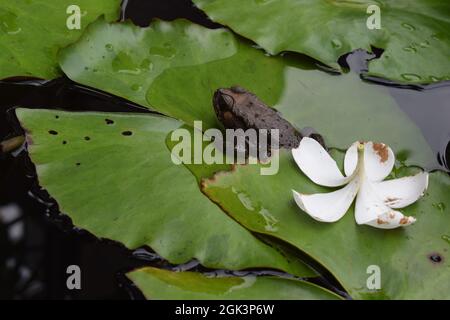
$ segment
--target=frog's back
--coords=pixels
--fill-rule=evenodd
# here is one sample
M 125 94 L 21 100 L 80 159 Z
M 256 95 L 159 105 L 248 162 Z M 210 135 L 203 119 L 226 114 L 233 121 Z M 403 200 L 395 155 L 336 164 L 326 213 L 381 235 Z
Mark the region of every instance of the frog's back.
M 232 111 L 244 122 L 247 128 L 253 128 L 257 130 L 264 129 L 270 130 L 271 129 L 279 129 L 279 143 L 280 147 L 288 148 L 289 149 L 298 147 L 301 139 L 301 135 L 287 120 L 283 119 L 275 109 L 269 107 L 260 100 L 253 94 L 247 92 L 246 98 L 237 100 L 234 106 L 235 110 Z

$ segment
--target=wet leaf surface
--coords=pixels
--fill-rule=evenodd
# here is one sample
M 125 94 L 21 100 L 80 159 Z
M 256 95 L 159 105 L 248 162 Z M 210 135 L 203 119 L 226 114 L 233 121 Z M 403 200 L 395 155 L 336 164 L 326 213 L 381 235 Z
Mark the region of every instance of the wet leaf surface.
M 31 158 L 36 166 L 39 182 L 58 202 L 60 211 L 68 215 L 76 226 L 87 230 L 98 237 L 118 241 L 131 249 L 147 245 L 173 264 L 184 263 L 196 257 L 204 266 L 211 268 L 222 268 L 234 270 L 249 268 L 274 268 L 301 276 L 314 276 L 314 272 L 291 255 L 263 243 L 223 212 L 201 193 L 197 181 L 184 166 L 172 164 L 170 153 L 165 144 L 167 134 L 180 126 L 179 122 L 169 118 L 154 115 L 64 112 L 53 110 L 40 110 L 18 109 L 16 114 L 27 131 Z
M 155 21 L 150 28 L 144 29 L 127 24 L 108 24 L 100 20 L 91 26 L 80 42 L 63 51 L 61 57 L 61 67 L 72 80 L 115 94 L 191 124 L 195 120 L 202 120 L 204 129 L 211 127 L 219 127 L 212 106 L 213 92 L 218 88 L 238 84 L 257 94 L 263 101 L 281 111 L 284 117 L 299 128 L 311 126 L 323 135 L 329 146 L 344 148 L 356 140 L 366 140 L 381 141 L 390 145 L 397 151 L 408 155 L 405 163 L 427 166 L 436 160 L 421 132 L 400 109 L 386 88 L 362 82 L 356 74 L 334 76 L 318 70 L 312 62 L 298 57 L 268 57 L 260 50 L 253 48 L 246 42 L 235 37 L 229 32 L 222 29 L 210 30 L 183 20 L 178 20 L 171 23 Z M 155 48 L 161 49 L 165 45 L 173 54 L 169 55 L 156 53 Z M 154 61 L 152 69 L 140 67 L 143 62 Z M 114 63 L 119 60 L 122 66 L 118 68 Z M 95 40 L 93 47 L 88 39 Z
M 447 298 L 449 227 L 449 176 L 441 172 L 432 173 L 430 189 L 425 198 L 404 211 L 419 218 L 417 224 L 405 230 L 383 231 L 355 226 L 351 212 L 338 224 L 331 226 L 312 221 L 295 206 L 287 195 L 290 188 L 310 192 L 325 191 L 313 185 L 297 170 L 285 152 L 282 156 L 282 175 L 273 177 L 261 177 L 258 166 L 239 166 L 236 171 L 221 173 L 203 183 L 203 190 L 230 214 L 230 218 L 200 193 L 197 184 L 220 170 L 231 170 L 230 166 L 187 165 L 198 181 L 182 166 L 174 166 L 170 161 L 168 134 L 183 123 L 163 117 L 144 115 L 93 113 L 80 114 L 45 110 L 21 110 L 18 114 L 27 129 L 32 159 L 36 163 L 40 182 L 56 198 L 62 211 L 70 216 L 78 227 L 85 228 L 98 236 L 116 240 L 131 248 L 149 245 L 173 263 L 183 263 L 197 257 L 206 267 L 233 269 L 262 267 L 279 269 L 301 276 L 316 275 L 299 261 L 298 248 L 329 269 L 355 298 Z M 432 155 L 420 132 L 384 88 L 364 83 L 354 74 L 335 76 L 319 71 L 313 61 L 301 56 L 288 54 L 283 57 L 269 57 L 246 41 L 222 29 L 211 31 L 186 21 L 154 22 L 150 29 L 140 29 L 128 23 L 107 24 L 118 17 L 118 1 L 81 1 L 82 31 L 68 30 L 66 24 L 67 1 L 22 0 L 11 3 L 0 0 L 0 78 L 15 76 L 55 77 L 62 74 L 55 62 L 58 50 L 75 41 L 88 24 L 103 13 L 107 17 L 91 24 L 81 41 L 62 51 L 61 66 L 72 79 L 126 98 L 191 124 L 193 120 L 203 120 L 206 128 L 219 126 L 212 111 L 211 98 L 215 88 L 240 84 L 254 92 L 298 127 L 313 126 L 325 136 L 329 145 L 344 148 L 357 139 L 386 141 L 398 152 L 402 163 L 427 165 Z M 314 52 L 307 54 L 337 69 L 336 59 L 359 44 L 369 51 L 372 44 L 388 49 L 381 58 L 370 63 L 370 74 L 410 83 L 434 82 L 448 78 L 448 58 L 442 54 L 448 52 L 448 3 L 416 0 L 412 6 L 404 1 L 376 3 L 388 11 L 387 31 L 371 33 L 367 38 L 348 30 L 351 25 L 342 20 L 342 29 L 329 22 L 315 29 L 337 32 L 331 40 L 323 37 L 314 43 Z M 149 268 L 128 273 L 149 298 L 309 299 L 337 297 L 308 283 L 272 277 L 207 278 L 197 273 L 177 273 Z M 326 5 L 342 8 L 333 11 L 337 16 L 352 11 L 362 23 L 367 1 L 327 1 Z M 372 291 L 365 286 L 368 275 L 364 265 L 375 264 L 381 266 L 382 290 Z M 393 176 L 401 176 L 415 170 L 402 166 L 395 169 Z M 260 6 L 292 1 L 254 0 Z M 239 10 L 246 14 L 252 1 L 239 4 Z M 271 19 L 266 19 L 269 39 L 274 29 Z M 290 250 L 273 236 L 294 245 Z M 224 1 L 208 1 L 212 5 L 224 6 Z M 408 20 L 392 23 L 400 14 Z M 299 32 L 290 28 L 288 33 L 297 37 Z M 298 45 L 298 37 L 287 45 Z M 278 50 L 304 51 L 291 48 Z M 258 234 L 254 236 L 245 227 Z
M 450 27 L 450 3 L 437 0 L 399 0 L 395 1 L 381 0 L 374 1 L 364 0 L 345 1 L 336 0 L 252 0 L 243 2 L 238 0 L 192 0 L 198 7 L 207 13 L 212 20 L 228 26 L 239 34 L 252 40 L 272 54 L 288 51 L 303 53 L 333 68 L 340 69 L 337 63 L 340 56 L 357 49 L 372 51 L 372 46 L 386 50 L 380 58 L 369 63 L 369 74 L 405 83 L 429 83 L 450 79 L 450 62 L 447 54 L 450 50 L 450 39 L 448 31 Z M 379 5 L 381 18 L 381 29 L 369 30 L 366 24 L 370 15 L 367 11 L 370 5 Z
M 120 0 L 79 0 L 75 2 L 70 0 L 18 0 L 12 1 L 0 0 L 0 79 L 21 76 L 51 79 L 61 75 L 58 65 L 57 55 L 58 50 L 76 41 L 88 25 L 103 14 L 109 22 L 118 19 L 120 10 Z M 69 29 L 66 23 L 68 18 L 76 11 L 68 10 L 71 5 L 77 5 L 80 10 L 80 29 Z
M 211 30 L 192 23 L 186 20 L 178 20 L 174 23 L 157 20 L 148 28 L 140 28 L 129 22 L 108 24 L 102 18 L 91 25 L 80 41 L 61 51 L 60 60 L 61 67 L 66 74 L 75 81 L 124 97 L 134 102 L 147 106 L 146 92 L 155 78 L 167 69 L 181 66 L 203 64 L 211 61 L 223 59 L 234 55 L 236 50 L 234 36 L 223 29 Z

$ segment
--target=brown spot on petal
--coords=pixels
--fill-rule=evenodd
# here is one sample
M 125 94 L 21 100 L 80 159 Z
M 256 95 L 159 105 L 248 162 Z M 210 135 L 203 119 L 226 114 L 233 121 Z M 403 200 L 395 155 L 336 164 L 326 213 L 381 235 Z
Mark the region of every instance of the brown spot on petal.
M 393 204 L 400 200 L 399 198 L 386 198 L 385 202 L 384 200 L 385 204 Z
M 394 202 L 399 200 L 399 198 L 387 198 L 385 202 Z
M 394 212 L 390 212 L 389 214 L 389 218 L 392 219 L 396 218 L 395 217 L 395 213 Z
M 400 225 L 404 225 L 409 223 L 409 217 L 404 217 L 400 219 L 399 223 Z
M 377 220 L 377 224 L 381 225 L 384 224 L 388 224 L 388 222 L 379 218 Z
M 389 156 L 388 149 L 387 145 L 386 145 L 382 143 L 373 143 L 373 148 L 374 150 L 380 158 L 380 162 L 383 163 L 387 161 Z

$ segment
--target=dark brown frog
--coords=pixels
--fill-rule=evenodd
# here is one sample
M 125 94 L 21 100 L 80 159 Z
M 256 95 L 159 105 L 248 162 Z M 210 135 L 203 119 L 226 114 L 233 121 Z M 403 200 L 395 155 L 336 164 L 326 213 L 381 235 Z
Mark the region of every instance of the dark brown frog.
M 213 99 L 213 104 L 218 120 L 228 129 L 247 129 L 251 128 L 256 130 L 265 129 L 279 129 L 279 146 L 288 149 L 297 148 L 303 136 L 308 136 L 316 140 L 324 146 L 324 142 L 322 137 L 310 128 L 306 128 L 300 132 L 298 131 L 274 109 L 269 107 L 254 94 L 237 85 L 230 88 L 223 88 L 216 90 Z

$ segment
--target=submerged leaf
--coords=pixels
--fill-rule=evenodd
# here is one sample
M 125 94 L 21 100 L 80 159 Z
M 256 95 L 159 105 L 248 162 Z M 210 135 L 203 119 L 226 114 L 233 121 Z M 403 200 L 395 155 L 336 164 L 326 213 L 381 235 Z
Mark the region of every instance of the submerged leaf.
M 339 69 L 337 62 L 340 56 L 360 48 L 371 52 L 374 46 L 385 50 L 382 56 L 369 63 L 369 74 L 384 77 L 398 82 L 415 83 L 428 83 L 450 79 L 450 61 L 448 57 L 450 50 L 450 5 L 449 1 L 433 0 L 349 0 L 252 0 L 248 1 L 234 0 L 192 0 L 198 7 L 207 13 L 212 20 L 228 26 L 241 35 L 252 40 L 272 54 L 276 54 L 283 51 L 293 51 L 305 54 L 316 59 L 329 66 Z M 375 11 L 367 9 L 376 4 L 380 10 L 380 29 L 369 29 L 367 25 Z
M 263 243 L 223 212 L 200 192 L 197 182 L 185 167 L 174 165 L 165 143 L 167 134 L 181 125 L 178 121 L 165 117 L 152 115 L 97 113 L 80 113 L 43 110 L 17 109 L 17 115 L 27 133 L 30 155 L 36 167 L 39 182 L 58 202 L 60 211 L 68 215 L 76 226 L 87 230 L 98 237 L 119 241 L 132 250 L 147 245 L 173 264 L 184 263 L 194 258 L 198 259 L 205 267 L 233 269 L 258 268 L 272 268 L 303 276 L 313 276 L 314 272 L 292 256 Z
M 234 276 L 218 277 L 208 277 L 202 274 L 193 272 L 174 272 L 148 267 L 127 273 L 128 278 L 132 280 L 142 292 L 147 299 L 193 300 L 197 300 L 201 299 L 206 300 L 225 300 L 229 299 L 238 300 L 331 300 L 340 299 L 337 295 L 310 283 L 302 281 L 273 277 L 259 276 L 261 277 L 249 276 L 238 277 Z

